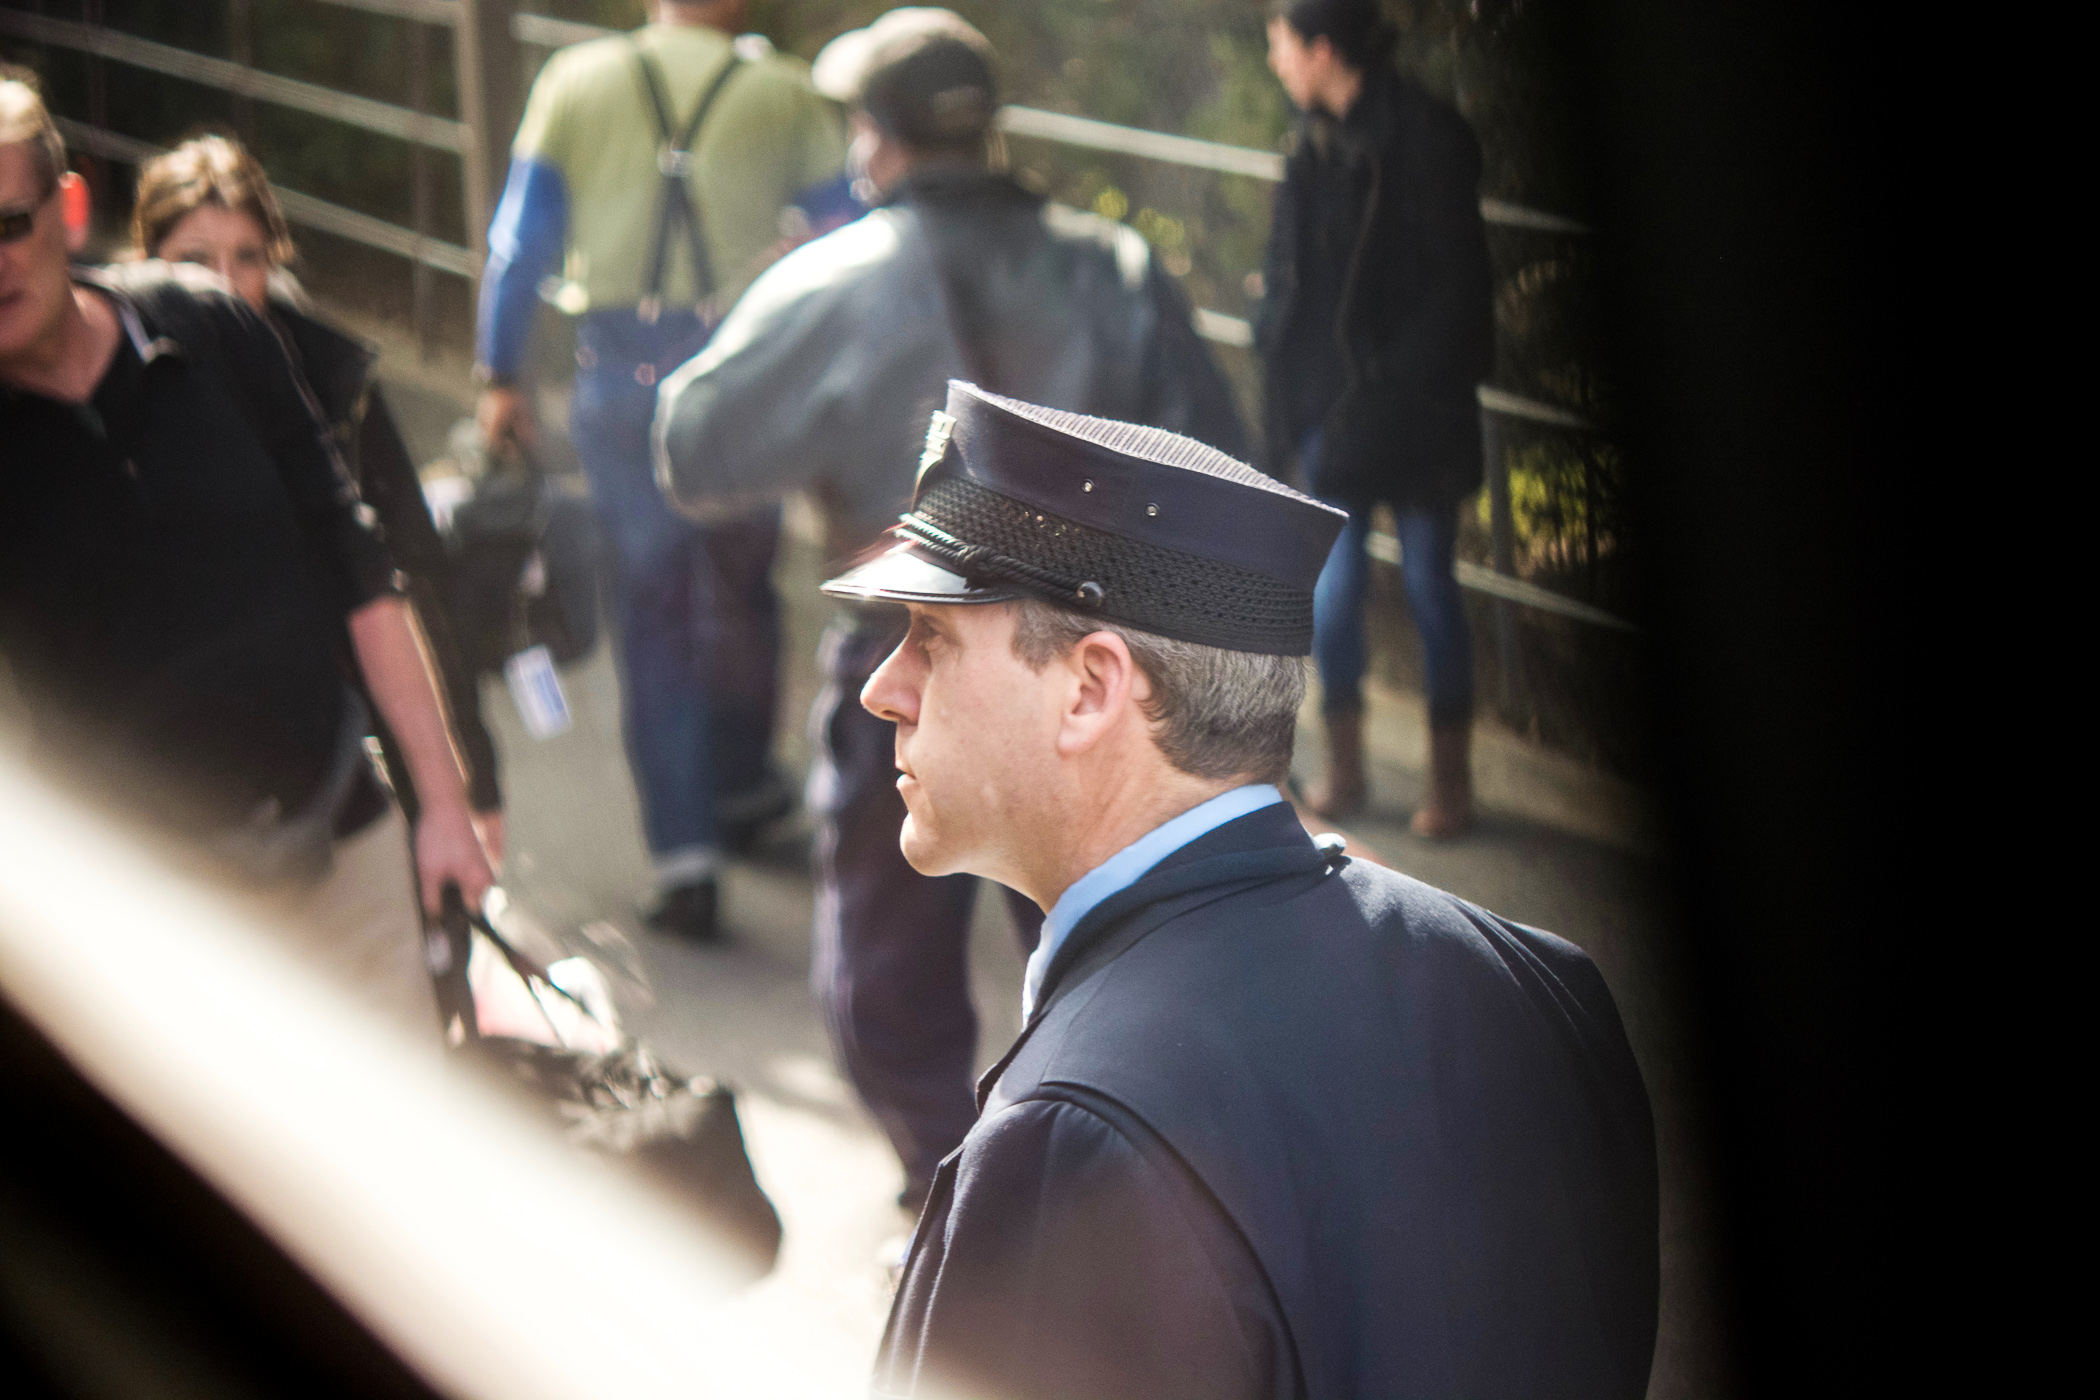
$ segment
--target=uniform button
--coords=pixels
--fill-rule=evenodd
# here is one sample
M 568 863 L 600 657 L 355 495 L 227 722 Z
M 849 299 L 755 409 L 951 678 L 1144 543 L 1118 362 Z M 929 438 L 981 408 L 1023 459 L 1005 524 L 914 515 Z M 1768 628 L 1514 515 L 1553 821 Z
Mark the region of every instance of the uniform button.
M 649 363 L 644 363 L 637 366 L 634 371 L 634 377 L 637 383 L 645 387 L 653 386 L 657 380 L 656 366 Z
M 1159 507 L 1155 504 L 1148 503 L 1146 510 L 1147 517 L 1155 517 L 1159 515 Z
M 1082 488 L 1083 492 L 1090 493 L 1094 490 L 1094 482 L 1091 480 L 1084 480 Z

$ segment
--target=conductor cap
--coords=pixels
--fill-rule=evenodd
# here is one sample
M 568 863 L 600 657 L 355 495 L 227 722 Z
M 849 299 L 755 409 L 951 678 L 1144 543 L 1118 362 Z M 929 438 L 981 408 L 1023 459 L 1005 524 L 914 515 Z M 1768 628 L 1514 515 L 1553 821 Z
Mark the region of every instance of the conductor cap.
M 1307 655 L 1311 650 L 1313 586 L 1347 516 L 1195 440 L 1166 431 L 1032 405 L 951 380 L 947 405 L 930 423 L 911 510 L 892 531 L 896 544 L 822 586 L 826 595 L 857 600 L 958 604 L 994 603 L 1028 597 L 1165 637 L 1226 649 L 1266 654 Z

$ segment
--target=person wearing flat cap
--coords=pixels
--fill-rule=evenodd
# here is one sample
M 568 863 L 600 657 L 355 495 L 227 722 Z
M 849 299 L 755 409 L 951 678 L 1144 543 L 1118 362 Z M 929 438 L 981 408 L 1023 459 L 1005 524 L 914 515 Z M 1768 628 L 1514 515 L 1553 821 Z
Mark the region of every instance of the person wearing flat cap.
M 1345 516 L 1195 441 L 1162 431 L 1034 406 L 956 382 L 928 430 L 912 506 L 880 553 L 823 585 L 831 596 L 905 603 L 910 631 L 864 687 L 862 704 L 894 725 L 904 856 L 927 875 L 972 872 L 1015 888 L 1048 912 L 1025 982 L 1026 1028 L 978 1084 L 979 1120 L 935 1174 L 879 1352 L 874 1390 L 880 1396 L 1111 1397 L 1641 1397 L 1649 1379 L 1658 1291 L 1657 1183 L 1650 1106 L 1612 999 L 1595 967 L 1577 948 L 1311 838 L 1282 796 L 1312 634 L 1312 588 Z
M 852 105 L 859 183 L 878 206 L 864 218 L 799 248 L 754 282 L 702 353 L 663 382 L 656 425 L 658 479 L 675 506 L 699 519 L 733 518 L 800 489 L 822 513 L 829 557 L 841 563 L 880 537 L 909 505 L 919 440 L 954 375 L 1036 402 L 1175 429 L 1234 452 L 1245 438 L 1227 383 L 1193 328 L 1189 301 L 1134 228 L 1046 201 L 992 168 L 998 93 L 993 53 L 982 35 L 949 10 L 908 6 L 831 41 L 812 68 L 817 87 Z M 863 683 L 904 632 L 902 608 L 872 603 L 842 608 L 826 632 L 819 659 L 824 685 L 810 719 L 817 884 L 811 983 L 843 1070 L 896 1149 L 905 1176 L 899 1204 L 916 1213 L 938 1162 L 959 1143 L 974 1117 L 971 1086 L 978 1035 L 966 959 L 977 880 L 919 876 L 900 857 L 896 838 L 905 813 L 893 786 L 890 731 L 853 702 Z M 1032 940 L 1040 914 L 1030 906 L 1014 910 L 1023 943 Z

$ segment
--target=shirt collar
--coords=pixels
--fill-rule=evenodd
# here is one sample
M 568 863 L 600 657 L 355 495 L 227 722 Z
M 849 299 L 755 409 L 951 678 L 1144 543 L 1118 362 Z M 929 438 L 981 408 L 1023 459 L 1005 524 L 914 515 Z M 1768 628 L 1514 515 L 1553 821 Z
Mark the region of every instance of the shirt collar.
M 1046 915 L 1037 947 L 1027 962 L 1023 991 L 1024 1019 L 1032 1013 L 1051 962 L 1082 918 L 1104 900 L 1133 884 L 1168 856 L 1226 823 L 1284 800 L 1275 785 L 1249 784 L 1224 792 L 1167 821 L 1113 855 L 1068 887 Z
M 98 274 L 98 269 L 76 265 L 71 269 L 72 281 L 91 288 L 106 297 L 116 311 L 123 329 L 142 365 L 150 365 L 164 355 L 180 356 L 183 348 L 173 337 L 149 333 L 132 297 L 111 279 Z

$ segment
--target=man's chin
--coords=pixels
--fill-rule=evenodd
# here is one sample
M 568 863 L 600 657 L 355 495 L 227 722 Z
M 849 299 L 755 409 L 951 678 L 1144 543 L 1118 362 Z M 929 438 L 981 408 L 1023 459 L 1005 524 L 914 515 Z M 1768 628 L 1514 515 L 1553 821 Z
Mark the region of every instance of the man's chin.
M 918 824 L 915 818 L 908 814 L 903 824 L 900 836 L 900 849 L 907 862 L 918 873 L 931 877 L 960 873 L 953 856 L 944 849 L 942 843 Z

